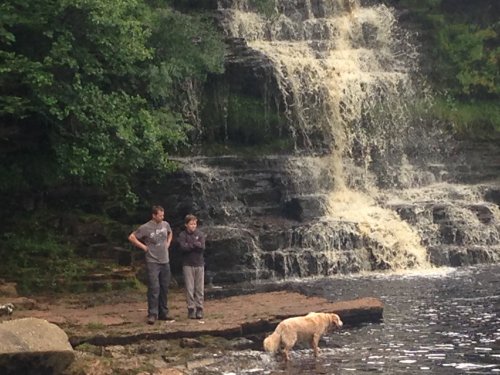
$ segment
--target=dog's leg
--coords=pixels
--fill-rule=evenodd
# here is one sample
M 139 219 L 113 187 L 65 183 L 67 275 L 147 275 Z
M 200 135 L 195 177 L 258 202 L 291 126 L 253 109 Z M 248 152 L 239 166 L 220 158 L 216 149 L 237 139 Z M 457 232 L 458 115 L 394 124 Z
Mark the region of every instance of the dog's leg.
M 312 336 L 311 343 L 312 348 L 313 348 L 315 358 L 316 357 L 318 357 L 319 353 L 319 346 L 320 335 L 316 333 Z
M 297 334 L 294 332 L 287 332 L 282 334 L 281 339 L 284 349 L 283 348 L 284 360 L 287 361 L 290 359 L 289 352 L 294 346 L 297 340 Z
M 290 350 L 286 345 L 283 350 L 283 360 L 286 362 L 288 362 L 290 358 L 289 355 L 289 350 Z

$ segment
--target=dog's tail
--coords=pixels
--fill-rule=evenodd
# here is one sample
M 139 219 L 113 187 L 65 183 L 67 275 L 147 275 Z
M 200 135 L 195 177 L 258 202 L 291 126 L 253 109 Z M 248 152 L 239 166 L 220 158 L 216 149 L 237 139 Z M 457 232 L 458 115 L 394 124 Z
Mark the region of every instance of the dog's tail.
M 281 342 L 281 334 L 277 333 L 278 332 L 273 332 L 273 333 L 264 339 L 263 344 L 265 351 L 272 353 L 276 353 L 278 350 L 280 346 Z

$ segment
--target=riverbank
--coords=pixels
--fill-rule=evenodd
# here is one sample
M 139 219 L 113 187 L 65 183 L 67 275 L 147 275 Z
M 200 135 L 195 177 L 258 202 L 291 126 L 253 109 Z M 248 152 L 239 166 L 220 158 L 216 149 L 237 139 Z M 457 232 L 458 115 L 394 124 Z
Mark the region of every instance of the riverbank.
M 114 291 L 102 293 L 65 296 L 43 296 L 32 298 L 20 297 L 12 298 L 0 297 L 0 304 L 8 301 L 17 306 L 11 318 L 2 317 L 3 320 L 30 317 L 44 319 L 59 326 L 67 333 L 71 343 L 81 353 L 76 357 L 88 365 L 89 360 L 101 363 L 104 356 L 107 363 L 131 357 L 131 353 L 149 351 L 143 347 L 154 346 L 156 355 L 148 361 L 150 369 L 144 373 L 160 374 L 159 369 L 175 368 L 187 369 L 193 366 L 193 355 L 215 348 L 225 350 L 242 344 L 242 338 L 247 345 L 261 351 L 261 340 L 268 332 L 272 331 L 277 323 L 286 317 L 306 314 L 311 311 L 324 312 L 335 312 L 339 314 L 347 326 L 355 323 L 382 321 L 383 305 L 377 298 L 365 298 L 349 301 L 329 301 L 323 298 L 306 296 L 297 292 L 279 291 L 242 295 L 220 298 L 207 298 L 205 305 L 205 316 L 203 320 L 191 320 L 187 318 L 184 296 L 181 289 L 174 289 L 169 296 L 170 313 L 175 320 L 171 322 L 158 321 L 153 325 L 146 325 L 146 316 L 147 306 L 144 291 Z M 194 339 L 194 343 L 186 344 L 186 339 Z M 122 349 L 125 345 L 129 348 L 123 354 Z M 119 373 L 139 373 L 123 371 Z M 164 345 L 168 341 L 168 350 Z M 160 355 L 157 348 L 162 348 Z M 145 365 L 138 362 L 139 367 Z

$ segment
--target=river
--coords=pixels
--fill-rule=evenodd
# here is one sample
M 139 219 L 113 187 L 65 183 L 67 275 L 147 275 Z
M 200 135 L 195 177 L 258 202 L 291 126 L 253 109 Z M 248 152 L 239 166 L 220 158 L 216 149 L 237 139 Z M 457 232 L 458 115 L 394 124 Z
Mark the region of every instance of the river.
M 301 280 L 283 284 L 284 288 L 296 290 L 308 295 L 322 296 L 330 300 L 345 300 L 368 296 L 380 298 L 385 303 L 383 323 L 344 327 L 325 336 L 320 343 L 321 351 L 320 357 L 315 360 L 310 349 L 305 346 L 292 351 L 290 363 L 285 364 L 260 350 L 247 350 L 219 353 L 215 364 L 196 370 L 196 374 L 204 375 L 221 374 L 375 374 L 500 374 L 500 264 L 466 268 L 437 268 L 429 271 L 400 274 L 380 274 Z M 258 286 L 257 291 L 265 286 Z

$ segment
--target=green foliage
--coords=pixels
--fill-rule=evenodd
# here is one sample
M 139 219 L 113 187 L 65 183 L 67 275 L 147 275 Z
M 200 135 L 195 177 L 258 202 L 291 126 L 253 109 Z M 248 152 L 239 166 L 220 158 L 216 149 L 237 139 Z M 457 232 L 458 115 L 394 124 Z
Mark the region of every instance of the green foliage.
M 454 124 L 456 131 L 466 136 L 476 138 L 489 138 L 495 131 L 500 132 L 500 108 L 497 101 L 488 101 L 463 102 L 448 98 L 448 100 L 438 99 L 434 106 L 433 111 L 439 118 L 450 121 Z
M 402 0 L 396 2 L 411 10 L 425 32 L 426 38 L 424 42 L 431 63 L 430 77 L 438 91 L 445 93 L 438 101 L 435 110 L 443 118 L 453 122 L 458 130 L 470 134 L 483 136 L 487 130 L 498 129 L 498 105 L 492 104 L 500 100 L 500 23 L 495 15 L 500 11 L 497 0 L 480 0 L 473 2 L 462 0 Z
M 255 157 L 265 155 L 290 153 L 294 148 L 293 140 L 290 138 L 284 138 L 282 139 L 274 139 L 270 140 L 264 144 L 254 145 L 242 145 L 235 142 L 229 142 L 224 144 L 220 143 L 208 143 L 203 146 L 203 155 L 215 156 L 232 155 L 238 155 L 244 157 Z
M 272 144 L 277 145 L 282 140 L 289 138 L 285 126 L 286 121 L 279 113 L 275 107 L 262 98 L 250 96 L 233 92 L 229 92 L 227 87 L 219 87 L 214 90 L 213 95 L 209 95 L 204 106 L 205 132 L 206 140 L 213 148 L 217 148 L 214 144 L 222 139 L 226 141 L 226 146 L 232 144 L 242 146 L 250 146 L 258 149 Z
M 10 218 L 12 223 L 4 225 L 3 232 L 0 236 L 0 273 L 3 278 L 17 282 L 19 293 L 30 293 L 49 290 L 54 292 L 67 290 L 74 281 L 79 279 L 86 271 L 96 269 L 97 261 L 79 258 L 75 253 L 75 243 L 71 241 L 72 236 L 68 236 L 68 227 L 62 223 L 69 218 L 64 218 L 55 211 L 41 210 L 33 214 L 29 215 L 22 211 Z
M 251 97 L 231 95 L 228 99 L 228 121 L 231 125 L 232 138 L 240 140 L 245 144 L 257 144 L 265 142 L 269 137 L 269 133 L 270 125 L 264 110 L 264 103 L 257 99 Z
M 98 331 L 102 330 L 106 327 L 103 323 L 99 322 L 90 322 L 85 325 L 86 329 L 91 330 Z M 93 349 L 90 347 L 85 347 L 81 345 L 77 348 L 82 351 L 90 351 Z
M 276 4 L 274 0 L 250 0 L 249 2 L 251 6 L 252 6 L 260 13 L 266 16 L 266 17 L 270 17 L 276 15 L 277 13 Z
M 204 14 L 182 14 L 172 9 L 153 9 L 150 18 L 153 30 L 151 41 L 156 47 L 153 62 L 148 69 L 148 92 L 155 103 L 175 102 L 176 97 L 180 92 L 176 89 L 184 82 L 186 78 L 204 81 L 207 73 L 223 73 L 224 44 L 211 21 Z
M 0 254 L 2 260 L 0 271 L 3 277 L 17 281 L 20 292 L 27 293 L 43 290 L 58 290 L 67 282 L 72 280 L 81 274 L 82 269 L 74 260 L 73 249 L 70 245 L 64 242 L 63 238 L 53 233 L 25 230 L 3 233 L 0 239 L 2 243 Z
M 166 7 L 155 9 L 142 0 L 61 0 L 37 1 L 6 0 L 0 6 L 0 181 L 0 191 L 4 194 L 16 192 L 44 191 L 61 184 L 97 186 L 110 193 L 108 199 L 136 201 L 132 180 L 135 175 L 145 169 L 155 171 L 160 175 L 174 167 L 168 160 L 168 153 L 187 141 L 187 133 L 191 128 L 182 112 L 186 79 L 203 82 L 208 72 L 222 72 L 223 44 L 210 21 L 200 15 L 184 15 Z
M 111 243 L 117 243 L 117 239 L 122 241 L 124 236 L 124 225 L 97 215 L 84 215 L 79 212 L 61 213 L 56 210 L 39 210 L 33 213 L 28 213 L 20 209 L 16 214 L 10 217 L 8 222 L 3 224 L 3 231 L 0 235 L 0 275 L 4 278 L 17 283 L 19 292 L 25 294 L 43 291 L 59 292 L 63 291 L 82 292 L 87 291 L 88 285 L 81 282 L 82 276 L 88 273 L 94 273 L 104 268 L 102 260 L 83 258 L 78 255 L 77 247 L 83 243 L 87 245 L 96 235 L 106 239 Z M 125 280 L 121 288 L 136 288 L 135 280 Z M 96 228 L 101 232 L 96 234 Z
M 491 27 L 481 28 L 477 25 L 463 24 L 452 24 L 440 29 L 437 34 L 437 40 L 439 48 L 439 57 L 444 69 L 448 74 L 442 78 L 442 84 L 447 86 L 452 94 L 459 96 L 475 96 L 486 97 L 500 94 L 500 87 L 499 83 L 500 73 L 498 67 L 500 59 L 500 47 L 489 47 L 490 42 L 498 39 L 498 35 Z

